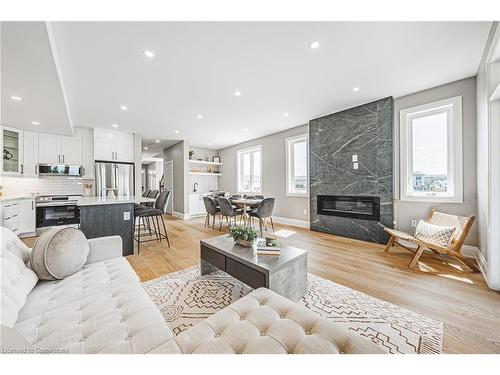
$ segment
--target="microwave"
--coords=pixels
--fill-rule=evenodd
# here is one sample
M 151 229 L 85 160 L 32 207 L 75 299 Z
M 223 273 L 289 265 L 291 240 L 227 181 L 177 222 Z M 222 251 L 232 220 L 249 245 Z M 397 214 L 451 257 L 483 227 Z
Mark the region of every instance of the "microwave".
M 50 164 L 38 164 L 37 168 L 37 172 L 39 176 L 69 176 L 80 177 L 84 175 L 84 168 L 81 166 L 76 166 L 60 164 L 48 165 Z

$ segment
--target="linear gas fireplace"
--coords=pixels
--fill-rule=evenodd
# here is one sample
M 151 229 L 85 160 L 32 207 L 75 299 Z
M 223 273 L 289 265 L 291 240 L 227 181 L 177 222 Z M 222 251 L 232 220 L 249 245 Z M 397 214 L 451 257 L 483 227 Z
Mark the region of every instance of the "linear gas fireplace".
M 317 215 L 325 215 L 369 220 L 380 221 L 380 198 L 371 196 L 356 196 L 334 195 L 317 195 Z

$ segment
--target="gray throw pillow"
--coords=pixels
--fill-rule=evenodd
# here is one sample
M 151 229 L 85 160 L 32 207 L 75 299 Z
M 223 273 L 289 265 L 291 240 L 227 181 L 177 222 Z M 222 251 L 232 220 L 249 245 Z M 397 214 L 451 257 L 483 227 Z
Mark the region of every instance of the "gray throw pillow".
M 81 269 L 85 263 L 89 253 L 89 246 L 88 241 L 84 234 L 79 229 L 71 227 L 64 227 L 51 230 L 42 234 L 35 243 L 30 255 L 30 261 L 32 269 L 37 275 L 39 279 L 50 280 L 62 279 L 73 274 Z

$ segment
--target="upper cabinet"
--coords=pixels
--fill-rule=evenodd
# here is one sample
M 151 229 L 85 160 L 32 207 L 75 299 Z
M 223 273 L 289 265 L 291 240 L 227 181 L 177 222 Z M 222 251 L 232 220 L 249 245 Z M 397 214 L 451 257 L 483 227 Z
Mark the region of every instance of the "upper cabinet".
M 23 131 L 6 127 L 1 127 L 1 145 L 3 150 L 2 167 L 2 173 L 6 175 L 21 175 L 23 171 L 23 167 L 22 163 L 23 157 Z
M 24 177 L 37 177 L 37 169 L 39 149 L 39 135 L 37 132 L 25 131 L 23 133 L 23 165 L 22 169 Z
M 130 162 L 130 163 L 134 162 L 134 138 L 133 134 L 111 130 L 100 129 L 96 128 L 94 131 L 94 156 L 95 160 L 109 161 Z
M 83 165 L 82 148 L 82 139 L 79 137 L 75 137 L 63 136 L 51 134 L 39 133 L 39 163 L 44 164 L 55 164 L 78 165 Z
M 75 128 L 75 136 L 81 139 L 82 147 L 82 164 L 84 168 L 83 178 L 94 178 L 94 143 L 93 130 L 86 128 Z

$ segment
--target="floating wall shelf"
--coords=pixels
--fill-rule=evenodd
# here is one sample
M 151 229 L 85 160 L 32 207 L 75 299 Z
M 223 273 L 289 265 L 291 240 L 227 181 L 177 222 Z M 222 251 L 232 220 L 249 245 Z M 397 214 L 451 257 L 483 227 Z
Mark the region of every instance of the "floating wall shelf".
M 203 172 L 189 172 L 190 175 L 205 175 L 216 176 L 220 176 L 223 174 L 219 173 L 215 173 Z
M 207 165 L 217 165 L 219 166 L 223 164 L 219 162 L 219 163 L 207 161 L 191 160 L 188 161 L 191 163 L 193 163 Z

